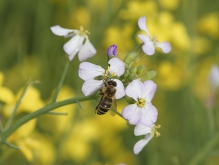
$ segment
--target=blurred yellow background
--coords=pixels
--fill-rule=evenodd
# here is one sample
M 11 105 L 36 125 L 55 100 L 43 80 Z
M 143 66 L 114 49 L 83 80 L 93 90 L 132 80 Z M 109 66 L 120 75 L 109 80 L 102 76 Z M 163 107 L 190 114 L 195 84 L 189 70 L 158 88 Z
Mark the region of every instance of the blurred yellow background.
M 162 126 L 159 130 L 161 136 L 151 140 L 139 155 L 134 155 L 133 146 L 141 137 L 134 136 L 133 127 L 126 126 L 126 121 L 118 116 L 113 117 L 109 114 L 98 116 L 93 113 L 98 101 L 83 102 L 83 110 L 77 105 L 70 105 L 54 110 L 58 112 L 67 112 L 69 116 L 43 115 L 27 123 L 21 127 L 7 140 L 22 148 L 20 152 L 4 145 L 0 149 L 0 164 L 5 165 L 17 164 L 28 165 L 115 165 L 121 163 L 128 165 L 185 165 L 190 163 L 196 154 L 204 152 L 204 147 L 219 132 L 219 112 L 218 89 L 212 89 L 208 81 L 210 69 L 214 65 L 219 65 L 219 1 L 214 0 L 120 0 L 18 0 L 0 0 L 0 115 L 3 125 L 11 114 L 24 84 L 31 78 L 41 82 L 30 87 L 17 113 L 16 119 L 28 113 L 32 112 L 49 103 L 62 74 L 67 59 L 62 46 L 68 39 L 56 36 L 51 32 L 50 27 L 56 25 L 71 29 L 78 29 L 82 25 L 91 33 L 89 39 L 97 50 L 97 54 L 88 61 L 105 67 L 107 63 L 106 50 L 112 44 L 117 44 L 119 57 L 122 61 L 126 55 L 142 42 L 137 38 L 137 34 L 141 33 L 137 24 L 138 17 L 147 16 L 147 27 L 153 36 L 158 35 L 160 42 L 169 41 L 172 46 L 172 51 L 166 55 L 159 50 L 152 56 L 145 57 L 141 63 L 145 65 L 147 70 L 157 70 L 157 75 L 153 80 L 158 86 L 153 103 L 157 108 L 159 113 L 157 124 Z M 78 70 L 79 62 L 76 56 L 70 63 L 67 75 L 57 100 L 62 100 L 79 96 L 83 96 L 81 89 L 83 81 L 78 77 Z M 219 165 L 219 146 L 215 145 L 208 153 L 201 156 L 199 165 Z M 117 104 L 119 112 L 128 104 L 123 100 L 119 100 Z M 216 93 L 215 103 L 211 106 L 207 104 L 213 93 Z

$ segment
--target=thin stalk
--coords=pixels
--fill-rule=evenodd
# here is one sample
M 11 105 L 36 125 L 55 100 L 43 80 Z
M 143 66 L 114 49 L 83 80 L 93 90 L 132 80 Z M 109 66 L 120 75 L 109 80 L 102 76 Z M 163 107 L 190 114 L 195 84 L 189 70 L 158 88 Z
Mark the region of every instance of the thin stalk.
M 215 134 L 215 125 L 214 114 L 213 109 L 207 109 L 208 124 L 209 126 L 209 137 L 212 138 Z
M 96 99 L 100 96 L 94 95 L 86 97 L 73 98 L 58 102 L 49 104 L 44 107 L 40 109 L 35 111 L 35 112 L 28 114 L 24 116 L 12 124 L 7 130 L 3 132 L 1 136 L 4 141 L 6 139 L 21 126 L 32 119 L 33 119 L 41 115 L 49 112 L 57 108 L 67 105 L 77 103 L 77 101 L 85 101 L 95 99 Z
M 33 82 L 28 83 L 30 82 L 28 82 L 25 86 L 19 99 L 16 104 L 14 109 L 12 113 L 5 126 L 4 130 L 6 130 L 11 124 L 17 112 L 19 106 L 26 92 L 28 87 L 29 87 L 29 84 L 30 86 Z
M 0 119 L 0 135 L 3 131 L 2 121 L 0 117 Z
M 66 112 L 62 113 L 64 112 L 49 112 L 45 114 L 50 115 L 54 115 L 67 116 L 69 114 Z
M 203 162 L 203 160 L 206 156 L 213 148 L 213 147 L 217 145 L 219 141 L 219 133 L 217 133 L 212 139 L 205 144 L 203 148 L 199 150 L 199 151 L 191 160 L 188 164 L 189 165 L 196 165 L 202 162 Z
M 68 68 L 69 64 L 69 59 L 66 63 L 62 76 L 60 80 L 57 88 L 53 97 L 52 102 L 52 103 L 56 102 L 56 100 L 58 96 L 58 94 L 61 88 L 65 78 Z

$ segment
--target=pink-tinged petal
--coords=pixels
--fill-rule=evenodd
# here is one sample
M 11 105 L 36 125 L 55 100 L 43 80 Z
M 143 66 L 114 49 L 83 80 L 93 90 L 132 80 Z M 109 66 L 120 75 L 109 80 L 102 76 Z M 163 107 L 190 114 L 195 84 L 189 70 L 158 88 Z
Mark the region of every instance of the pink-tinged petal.
M 142 51 L 143 50 L 145 54 L 149 55 L 153 55 L 155 52 L 155 48 L 153 43 L 148 36 L 142 35 L 138 35 L 138 36 L 142 41 L 144 43 L 142 47 Z
M 123 109 L 122 114 L 122 116 L 129 121 L 130 124 L 135 125 L 139 122 L 141 116 L 140 116 L 141 114 L 139 109 L 136 104 L 132 104 L 127 106 Z
M 55 25 L 57 26 L 50 27 L 51 31 L 56 35 L 61 36 L 65 36 L 69 34 L 70 32 L 77 31 L 77 30 L 70 29 L 66 29 L 59 26 L 59 25 Z
M 137 101 L 139 98 L 142 98 L 142 91 L 144 87 L 143 86 L 142 82 L 138 79 L 135 79 L 137 80 L 133 80 L 126 88 L 126 92 L 125 90 L 127 96 L 131 97 Z
M 158 112 L 156 108 L 157 107 L 155 107 L 150 103 L 152 102 L 146 102 L 145 107 L 143 108 L 141 108 L 141 116 L 140 123 L 144 124 L 145 126 L 149 126 L 149 127 L 153 125 L 156 121 L 157 120 Z
M 146 17 L 140 17 L 138 21 L 138 25 L 140 29 L 146 32 L 149 37 L 150 35 L 150 34 L 147 28 L 146 23 Z
M 172 48 L 169 42 L 162 42 L 164 43 L 157 42 L 156 48 L 157 47 L 161 48 L 164 53 L 169 53 L 170 52 Z
M 157 86 L 152 80 L 148 80 L 143 83 L 144 88 L 143 92 L 144 90 L 143 94 L 145 95 L 142 97 L 146 99 L 146 101 L 151 101 L 153 98 L 156 91 Z
M 79 61 L 84 61 L 88 58 L 89 58 L 95 55 L 96 54 L 96 50 L 90 42 L 88 38 L 86 38 L 86 41 L 82 47 L 81 45 L 81 47 L 78 54 Z
M 84 39 L 85 38 L 78 35 L 75 36 L 68 41 L 64 46 L 64 48 L 63 46 L 65 52 L 69 55 L 69 60 L 71 61 L 79 50 L 82 45 Z
M 135 154 L 139 154 L 139 151 L 140 153 L 145 146 L 152 138 L 153 137 L 149 135 L 151 134 L 147 135 L 148 136 L 144 139 L 139 140 L 134 146 L 134 150 L 133 148 Z
M 152 127 L 154 126 L 149 127 L 142 124 L 143 123 L 139 123 L 135 126 L 134 131 L 135 136 L 145 135 L 152 132 Z
M 117 58 L 113 58 L 111 59 L 110 59 L 108 63 L 110 64 L 110 66 L 109 73 L 112 74 L 116 73 L 117 76 L 120 76 L 124 74 L 125 70 L 125 63 L 119 59 Z
M 219 87 L 219 67 L 217 65 L 213 65 L 211 68 L 209 75 L 209 84 L 212 86 L 210 87 L 217 88 Z
M 83 92 L 85 96 L 91 95 L 93 94 L 103 87 L 103 81 L 101 80 L 94 80 L 93 79 L 85 81 L 82 87 L 82 92 Z
M 79 72 L 78 70 L 79 76 L 79 77 L 85 81 L 90 80 L 88 79 L 93 79 L 98 76 L 104 75 L 105 71 L 101 66 L 97 65 L 87 62 L 82 62 L 79 66 Z
M 114 79 L 114 80 L 117 84 L 116 90 L 117 89 L 115 97 L 117 98 L 115 99 L 119 99 L 123 97 L 124 95 L 125 97 L 125 91 L 123 83 L 119 80 L 118 79 Z

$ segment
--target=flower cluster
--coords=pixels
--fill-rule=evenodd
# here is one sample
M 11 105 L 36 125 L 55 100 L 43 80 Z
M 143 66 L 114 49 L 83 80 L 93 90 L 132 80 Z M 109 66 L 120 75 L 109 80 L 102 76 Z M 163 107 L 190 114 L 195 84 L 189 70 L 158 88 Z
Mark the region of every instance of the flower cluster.
M 158 112 L 156 108 L 151 102 L 153 98 L 156 91 L 157 85 L 150 79 L 154 77 L 154 72 L 145 72 L 145 65 L 133 66 L 146 54 L 149 55 L 153 55 L 155 52 L 155 47 L 161 48 L 164 53 L 169 53 L 171 49 L 171 45 L 167 42 L 160 43 L 157 38 L 153 38 L 150 34 L 146 26 L 146 17 L 141 17 L 138 21 L 139 28 L 147 33 L 144 35 L 137 35 L 143 41 L 142 48 L 144 53 L 142 57 L 142 52 L 131 52 L 125 57 L 124 62 L 118 58 L 117 50 L 117 46 L 113 44 L 108 48 L 107 53 L 109 61 L 108 60 L 108 65 L 105 69 L 98 65 L 93 64 L 89 62 L 83 62 L 80 64 L 78 73 L 80 78 L 84 80 L 82 87 L 82 91 L 86 97 L 87 96 L 91 95 L 104 88 L 106 80 L 113 79 L 116 83 L 116 91 L 115 98 L 118 99 L 122 98 L 125 96 L 131 98 L 134 102 L 123 109 L 121 116 L 129 122 L 130 124 L 135 125 L 134 134 L 137 136 L 141 135 L 145 135 L 144 139 L 137 142 L 134 147 L 134 153 L 137 154 L 141 151 L 146 144 L 151 140 L 154 135 L 159 136 L 159 134 L 156 129 L 161 127 L 159 126 L 161 125 L 155 126 L 155 122 L 157 121 Z M 96 53 L 95 49 L 89 41 L 87 35 L 90 33 L 82 28 L 79 30 L 64 29 L 59 26 L 55 26 L 50 28 L 54 34 L 61 36 L 69 37 L 73 37 L 70 41 L 65 44 L 64 47 L 65 52 L 69 55 L 69 59 L 72 60 L 78 51 L 79 60 L 83 61 L 92 56 Z M 147 75 L 146 81 L 142 82 L 140 77 L 143 75 Z M 86 39 L 85 43 L 83 44 L 84 39 Z

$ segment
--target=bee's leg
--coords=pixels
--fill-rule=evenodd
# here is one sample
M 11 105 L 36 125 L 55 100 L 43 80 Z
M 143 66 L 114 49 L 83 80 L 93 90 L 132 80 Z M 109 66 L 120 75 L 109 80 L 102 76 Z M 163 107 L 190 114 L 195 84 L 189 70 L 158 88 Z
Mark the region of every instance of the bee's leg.
M 99 94 L 102 95 L 104 94 L 102 90 L 101 88 Z

